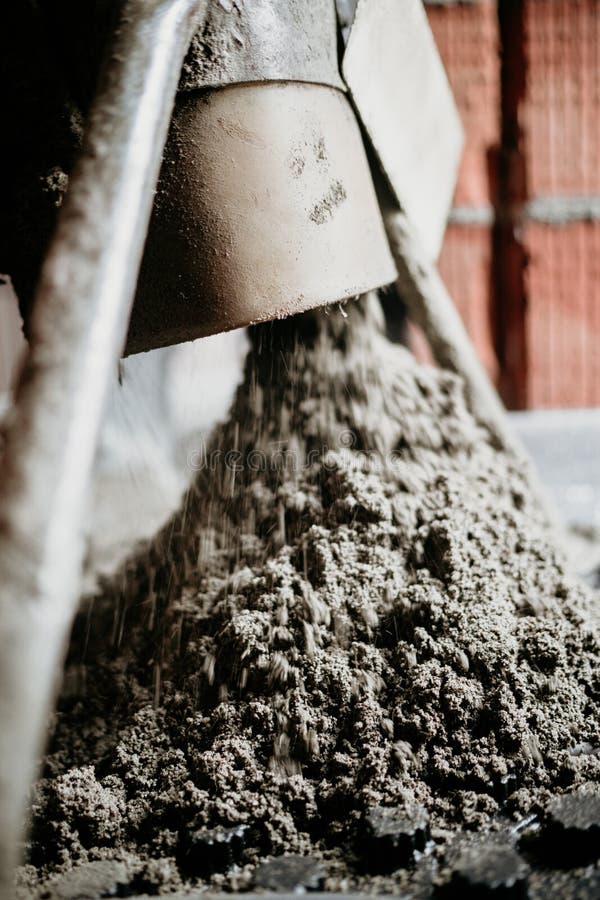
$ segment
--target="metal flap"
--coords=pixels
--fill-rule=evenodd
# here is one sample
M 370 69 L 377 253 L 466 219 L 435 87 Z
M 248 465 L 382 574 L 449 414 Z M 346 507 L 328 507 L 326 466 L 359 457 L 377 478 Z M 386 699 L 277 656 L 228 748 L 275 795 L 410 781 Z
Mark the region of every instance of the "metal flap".
M 432 260 L 438 257 L 454 190 L 463 143 L 463 131 L 448 80 L 433 38 L 421 0 L 359 0 L 350 32 L 342 65 L 342 72 L 357 110 L 397 202 L 406 214 L 425 250 Z

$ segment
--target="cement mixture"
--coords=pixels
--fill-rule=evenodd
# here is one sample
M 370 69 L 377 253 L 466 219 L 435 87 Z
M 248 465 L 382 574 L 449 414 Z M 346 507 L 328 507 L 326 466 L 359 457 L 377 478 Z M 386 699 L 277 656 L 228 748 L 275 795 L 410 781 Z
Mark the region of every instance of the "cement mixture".
M 386 341 L 371 299 L 337 309 L 255 328 L 244 383 L 211 446 L 192 460 L 200 471 L 183 509 L 155 541 L 79 618 L 75 631 L 43 777 L 35 788 L 29 862 L 20 875 L 24 895 L 46 880 L 44 896 L 95 896 L 67 892 L 71 870 L 100 872 L 107 883 L 96 895 L 168 892 L 197 885 L 225 891 L 272 888 L 385 891 L 426 897 L 460 879 L 470 852 L 483 840 L 510 862 L 513 887 L 528 876 L 521 837 L 530 829 L 539 845 L 553 797 L 568 791 L 595 800 L 600 769 L 598 725 L 600 661 L 593 595 L 573 580 L 529 489 L 527 466 L 498 449 L 469 413 L 461 381 L 450 373 L 418 365 L 407 351 Z M 543 868 L 529 880 L 530 896 L 571 896 L 562 871 L 560 893 L 551 893 Z M 599 877 L 589 865 L 579 877 Z

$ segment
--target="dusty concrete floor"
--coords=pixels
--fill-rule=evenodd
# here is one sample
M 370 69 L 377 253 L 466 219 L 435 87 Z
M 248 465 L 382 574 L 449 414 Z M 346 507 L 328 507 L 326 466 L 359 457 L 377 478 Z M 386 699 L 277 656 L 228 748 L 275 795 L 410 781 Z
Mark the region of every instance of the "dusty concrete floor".
M 543 482 L 548 486 L 558 510 L 565 522 L 571 525 L 600 529 L 600 467 L 598 463 L 600 452 L 600 408 L 585 409 L 528 411 L 509 414 L 512 424 L 536 464 Z
M 600 408 L 527 411 L 510 414 L 512 425 L 534 462 L 561 520 L 569 529 L 570 553 L 575 569 L 585 575 L 600 568 L 600 464 Z

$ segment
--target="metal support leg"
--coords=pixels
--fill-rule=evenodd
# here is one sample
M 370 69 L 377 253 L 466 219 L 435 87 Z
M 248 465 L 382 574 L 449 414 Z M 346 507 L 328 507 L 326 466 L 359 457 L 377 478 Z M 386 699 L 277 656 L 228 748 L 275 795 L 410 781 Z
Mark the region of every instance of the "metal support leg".
M 0 786 L 0 899 L 10 897 L 30 786 L 42 750 L 48 713 L 54 698 L 69 631 L 78 601 L 83 548 L 83 524 L 89 483 L 108 385 L 123 345 L 155 189 L 182 62 L 194 31 L 200 25 L 209 0 L 129 0 L 89 120 L 83 150 L 43 268 L 31 324 L 31 346 L 6 431 L 6 449 L 0 472 Z

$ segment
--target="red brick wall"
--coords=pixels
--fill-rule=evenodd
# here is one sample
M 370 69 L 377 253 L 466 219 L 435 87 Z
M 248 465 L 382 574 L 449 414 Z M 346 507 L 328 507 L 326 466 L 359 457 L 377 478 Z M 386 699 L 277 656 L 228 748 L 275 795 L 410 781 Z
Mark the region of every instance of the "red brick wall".
M 574 198 L 591 198 L 600 195 L 600 4 L 595 0 L 532 0 L 525 4 L 525 47 L 527 58 L 527 87 L 523 105 L 523 122 L 528 193 L 539 209 L 541 198 L 549 198 L 550 213 L 556 197 L 563 199 L 563 217 L 574 221 L 557 221 L 556 211 L 544 221 L 527 223 L 522 239 L 529 258 L 525 279 L 527 300 L 526 329 L 529 351 L 528 406 L 579 406 L 600 404 L 600 262 L 600 221 L 586 221 L 585 201 L 579 201 L 584 211 L 576 213 Z
M 526 336 L 529 350 L 528 405 L 534 407 L 579 406 L 597 405 L 600 401 L 600 222 L 577 221 L 560 225 L 531 222 L 525 227 L 524 240 L 530 258 L 526 271 L 526 291 L 528 300 L 526 314 Z
M 526 136 L 525 151 L 529 192 L 531 196 L 560 195 L 575 195 L 600 193 L 600 3 L 596 0 L 530 0 L 525 5 L 525 46 L 527 58 L 527 88 L 523 111 L 523 125 Z
M 500 77 L 498 61 L 499 45 L 497 8 L 495 0 L 482 0 L 478 3 L 458 4 L 451 7 L 444 5 L 427 7 L 429 21 L 459 109 L 466 139 L 455 198 L 456 205 L 484 205 L 490 202 L 490 167 L 488 163 L 488 153 L 499 144 L 500 128 L 499 106 L 500 102 Z
M 600 0 L 481 0 L 469 3 L 428 4 L 429 19 L 452 86 L 466 133 L 466 146 L 455 197 L 454 223 L 449 226 L 439 266 L 486 366 L 511 406 L 575 406 L 600 404 L 600 220 Z M 486 207 L 495 226 L 485 224 Z

